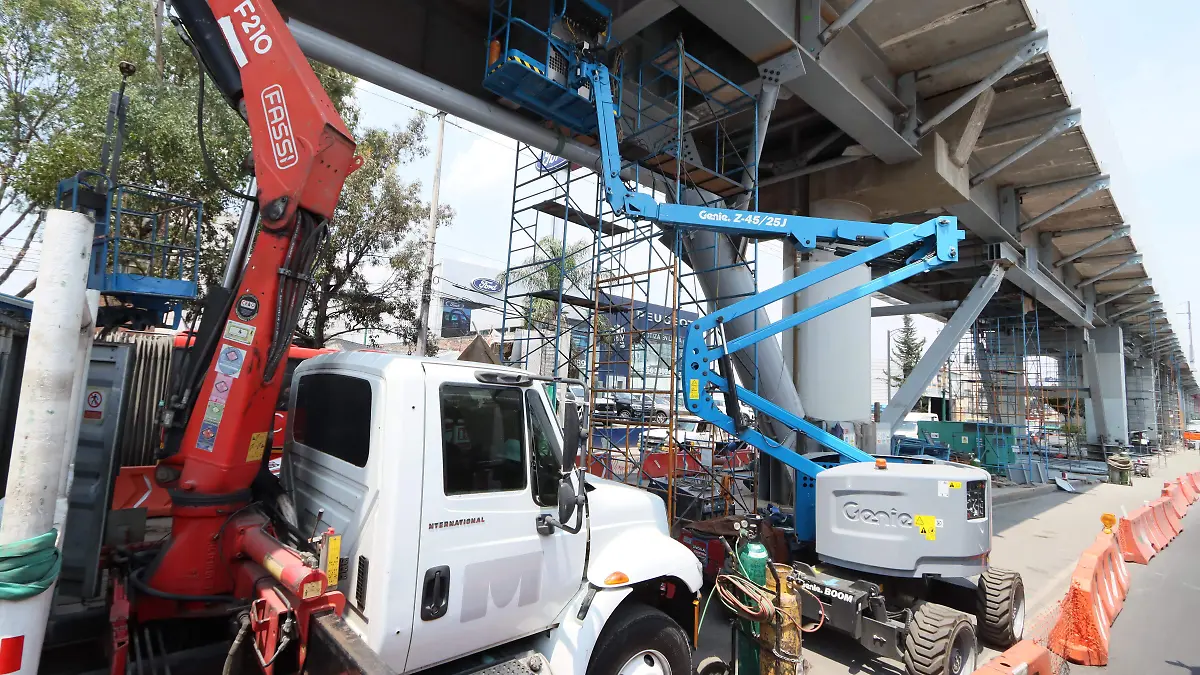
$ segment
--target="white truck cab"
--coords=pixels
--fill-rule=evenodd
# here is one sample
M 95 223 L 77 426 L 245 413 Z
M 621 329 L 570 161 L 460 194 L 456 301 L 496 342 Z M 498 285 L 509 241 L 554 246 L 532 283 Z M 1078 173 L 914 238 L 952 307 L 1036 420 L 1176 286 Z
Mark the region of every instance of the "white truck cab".
M 371 352 L 351 352 L 316 356 L 297 367 L 291 389 L 283 475 L 302 531 L 342 535 L 336 586 L 347 598 L 346 621 L 395 672 L 404 673 L 504 649 L 517 644 L 546 660 L 554 675 L 623 675 L 654 662 L 647 675 L 690 675 L 694 601 L 702 583 L 699 562 L 688 549 L 670 537 L 663 502 L 650 493 L 574 471 L 576 450 L 564 453 L 564 437 L 545 391 L 529 373 L 516 369 Z M 578 447 L 577 432 L 565 439 Z

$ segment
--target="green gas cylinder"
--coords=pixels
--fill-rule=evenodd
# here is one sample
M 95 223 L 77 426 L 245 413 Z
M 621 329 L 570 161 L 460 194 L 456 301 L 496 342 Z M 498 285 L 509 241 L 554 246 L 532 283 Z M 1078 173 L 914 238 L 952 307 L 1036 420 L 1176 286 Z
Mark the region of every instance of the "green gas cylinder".
M 765 586 L 767 577 L 767 566 L 770 562 L 767 548 L 758 538 L 757 523 L 751 523 L 748 532 L 744 533 L 742 543 L 737 552 L 740 569 L 747 579 L 761 586 Z M 760 669 L 759 648 L 757 637 L 760 633 L 760 623 L 742 620 L 738 637 L 738 675 L 759 675 Z

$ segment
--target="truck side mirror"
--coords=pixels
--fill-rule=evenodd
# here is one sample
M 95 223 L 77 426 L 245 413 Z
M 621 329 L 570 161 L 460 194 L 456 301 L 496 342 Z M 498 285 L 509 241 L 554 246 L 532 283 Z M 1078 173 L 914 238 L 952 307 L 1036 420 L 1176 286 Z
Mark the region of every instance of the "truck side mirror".
M 580 423 L 576 403 L 572 401 L 565 401 L 563 432 L 564 440 L 563 457 L 563 472 L 569 472 L 574 470 L 578 456 L 580 441 Z

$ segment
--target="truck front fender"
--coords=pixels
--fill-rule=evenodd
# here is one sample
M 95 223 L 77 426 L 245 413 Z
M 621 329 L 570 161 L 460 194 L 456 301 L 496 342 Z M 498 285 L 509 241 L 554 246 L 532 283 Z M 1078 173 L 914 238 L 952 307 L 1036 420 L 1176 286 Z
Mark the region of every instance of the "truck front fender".
M 587 572 L 587 579 L 590 584 L 599 588 L 618 588 L 661 577 L 673 576 L 684 582 L 693 593 L 699 591 L 703 583 L 701 564 L 693 552 L 681 543 L 665 535 L 653 526 L 630 528 L 602 542 L 595 542 Z M 628 579 L 618 583 L 609 583 L 605 580 L 615 573 L 623 573 Z
M 551 674 L 556 675 L 586 675 L 592 653 L 605 625 L 621 603 L 632 594 L 633 589 L 628 587 L 598 590 L 588 585 L 577 594 L 562 613 L 558 626 L 536 639 L 534 648 L 549 660 Z M 580 609 L 585 609 L 583 620 L 579 618 Z

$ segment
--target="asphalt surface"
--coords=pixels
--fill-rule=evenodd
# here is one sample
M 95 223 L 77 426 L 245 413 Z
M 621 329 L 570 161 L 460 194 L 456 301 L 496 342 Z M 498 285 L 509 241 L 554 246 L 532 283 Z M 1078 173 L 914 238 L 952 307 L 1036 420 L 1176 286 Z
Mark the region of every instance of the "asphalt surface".
M 1200 509 L 1199 501 L 1184 520 L 1184 531 L 1147 566 L 1130 565 L 1131 588 L 1123 609 L 1115 621 L 1111 632 L 1109 666 L 1101 668 L 1072 667 L 1073 673 L 1111 673 L 1121 675 L 1200 675 Z

